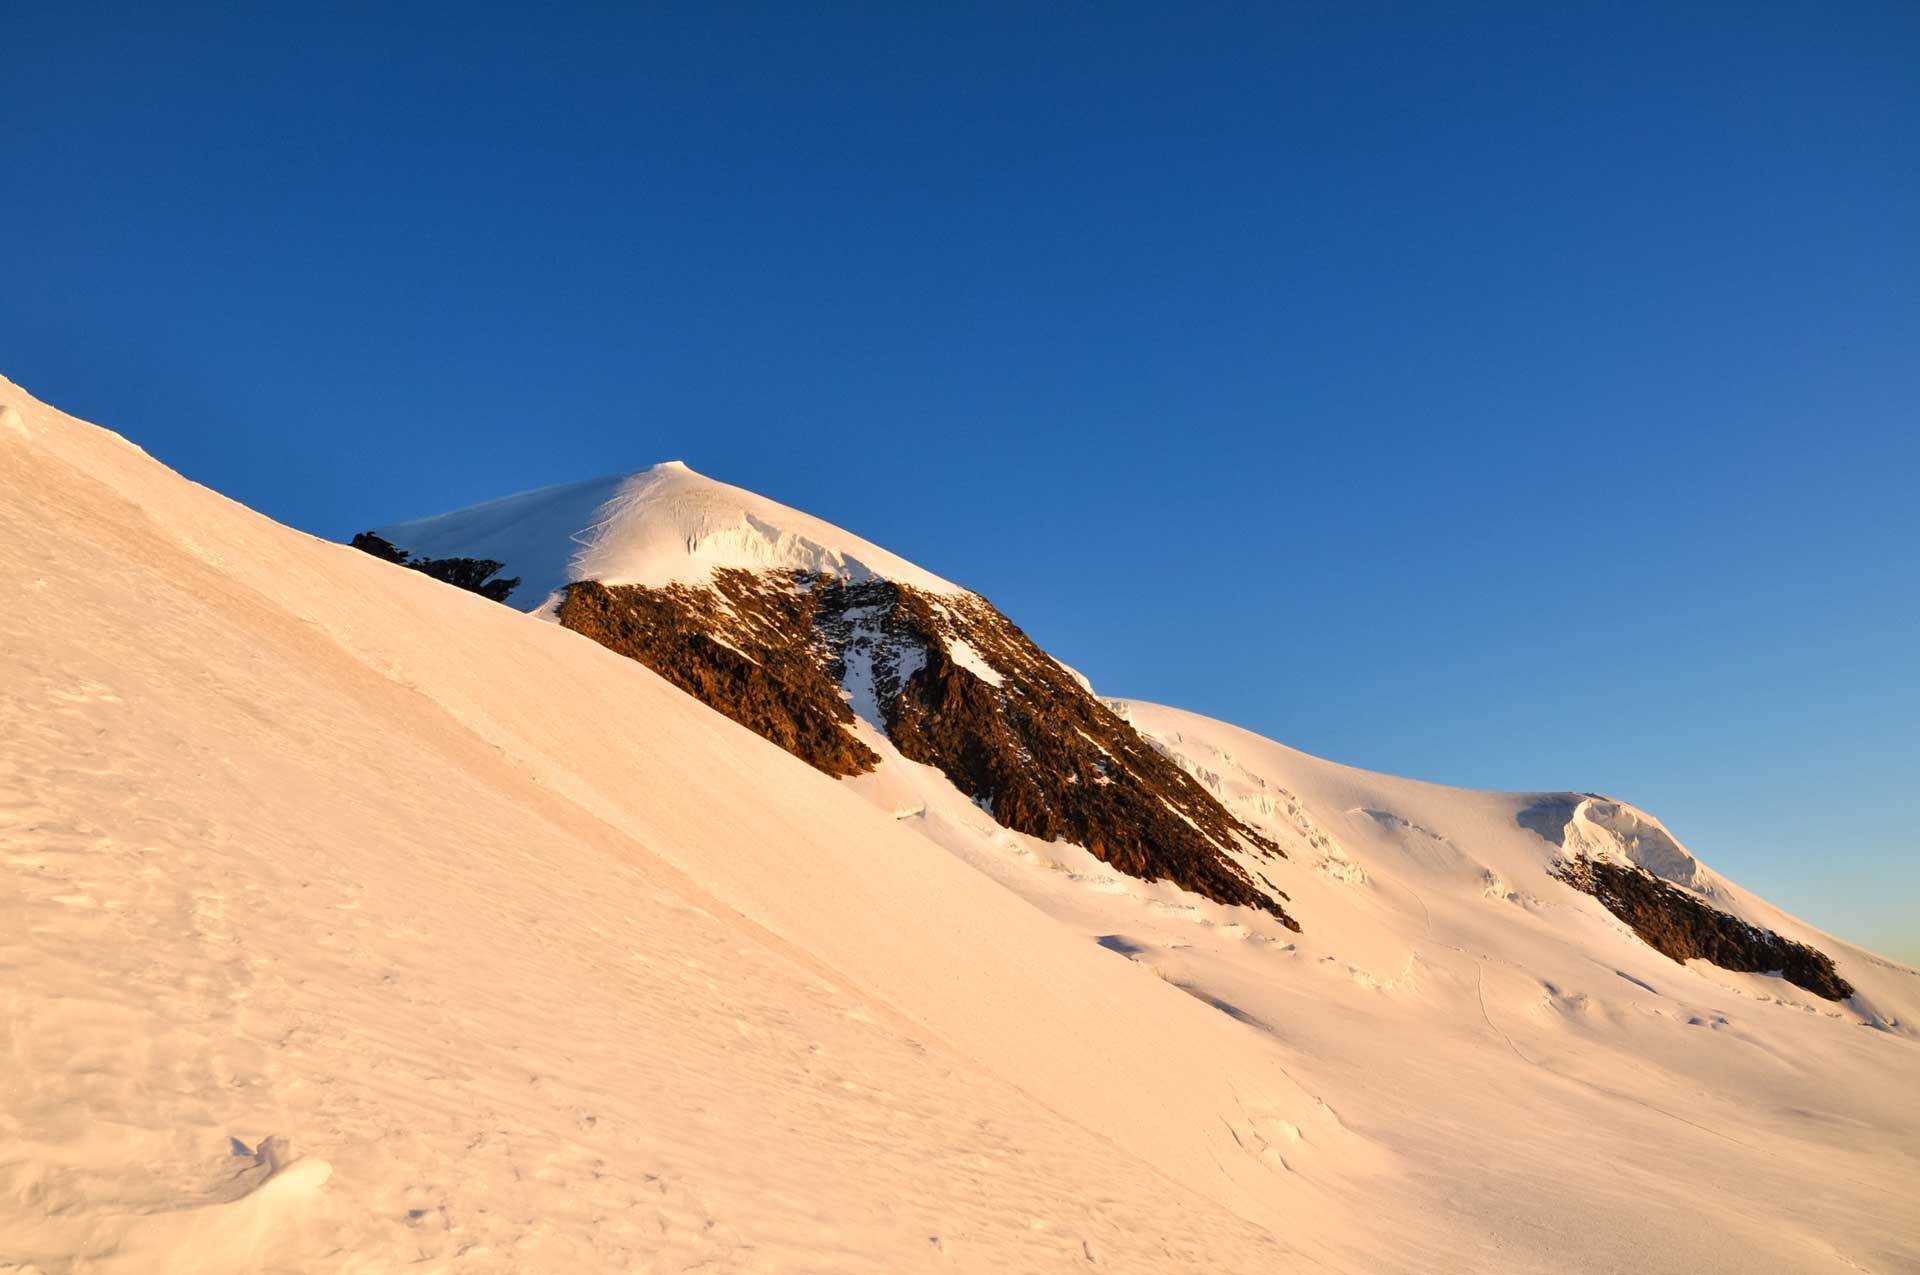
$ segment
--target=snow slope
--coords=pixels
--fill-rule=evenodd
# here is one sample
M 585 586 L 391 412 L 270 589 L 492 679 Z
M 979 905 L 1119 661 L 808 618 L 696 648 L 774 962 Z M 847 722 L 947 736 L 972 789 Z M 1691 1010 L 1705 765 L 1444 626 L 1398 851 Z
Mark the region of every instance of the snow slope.
M 1117 874 L 1079 849 L 1011 834 L 863 723 L 884 765 L 839 784 L 581 636 L 261 518 L 0 380 L 0 770 L 0 1271 L 789 1270 L 1899 1271 L 1920 1268 L 1920 1055 L 1915 972 L 1811 932 L 1707 870 L 1631 808 L 1568 807 L 1581 838 L 1697 875 L 1722 905 L 1827 949 L 1860 994 L 1834 1006 L 1770 978 L 1670 962 L 1545 871 L 1562 851 L 1521 818 L 1560 794 L 1474 794 L 1349 770 L 1178 710 L 1124 704 L 1135 725 L 1291 853 L 1261 865 L 1291 894 L 1306 931 Z M 835 529 L 771 517 L 745 493 L 660 470 L 542 493 L 445 539 L 383 529 L 410 551 L 499 556 L 537 597 L 576 575 L 696 582 L 716 563 L 821 564 L 894 576 L 911 567 Z
M 938 772 L 905 759 L 885 736 L 869 678 L 851 660 L 845 688 L 881 768 L 848 786 L 1084 936 L 1287 1049 L 1287 1069 L 1336 1112 L 1342 1154 L 1324 1158 L 1311 1123 L 1281 1137 L 1275 1153 L 1291 1164 L 1336 1160 L 1332 1191 L 1393 1237 L 1443 1236 L 1441 1270 L 1482 1264 L 1534 1269 L 1734 1270 L 1897 1269 L 1920 1261 L 1920 1220 L 1902 1190 L 1920 1160 L 1920 974 L 1806 927 L 1705 867 L 1652 814 L 1592 793 L 1472 793 L 1344 768 L 1178 710 L 1115 702 L 1143 733 L 1238 815 L 1288 850 L 1288 859 L 1246 856 L 1244 867 L 1279 884 L 1306 930 L 1296 937 L 1265 916 L 1124 876 L 1074 846 L 1044 843 L 1001 827 Z M 1553 873 L 1573 854 L 1641 866 L 1725 911 L 1830 954 L 1857 994 L 1837 1005 L 1774 977 L 1672 962 Z M 696 581 L 713 564 L 752 569 L 769 561 L 764 545 L 852 539 L 793 510 L 759 502 L 746 541 L 686 535 L 654 505 L 601 506 L 592 526 L 618 526 L 618 540 L 651 545 L 650 579 Z M 423 523 L 447 533 L 427 542 L 432 552 L 470 554 L 508 543 L 497 514 Z M 1353 1184 L 1382 1163 L 1400 1171 L 1394 1191 L 1379 1199 Z M 573 578 L 633 569 L 620 560 L 576 558 Z M 1395 1250 L 1387 1261 L 1419 1265 L 1431 1259 Z M 746 495 L 699 478 L 731 504 Z M 391 528 L 391 538 L 411 549 L 412 528 Z M 898 578 L 915 569 L 894 562 L 876 573 Z
M 1115 700 L 1134 725 L 1290 854 L 1260 864 L 1288 894 L 1305 931 L 1294 935 L 1267 917 L 1123 877 L 1078 848 L 1018 836 L 952 796 L 941 775 L 893 755 L 852 785 L 1088 938 L 1282 1046 L 1289 1073 L 1396 1169 L 1391 1187 L 1372 1197 L 1371 1228 L 1398 1237 L 1457 1223 L 1445 1269 L 1696 1271 L 1920 1270 L 1920 973 L 1809 928 L 1701 865 L 1644 811 L 1580 794 L 1486 794 L 1377 775 L 1313 758 L 1229 725 L 1170 708 Z M 1585 851 L 1652 863 L 1707 890 L 1714 905 L 1829 952 L 1858 993 L 1837 1006 L 1776 978 L 1670 961 L 1550 871 L 1566 849 L 1535 832 L 1541 808 L 1563 806 L 1558 826 Z
M 0 935 L 7 1076 L 0 1109 L 0 1265 L 45 1270 L 681 1270 L 1057 1269 L 1094 1260 L 1123 1269 L 1269 1269 L 1286 1264 L 1288 1216 L 1303 1193 L 1252 1151 L 1264 1122 L 1306 1119 L 1313 1106 L 1265 1044 L 1159 983 L 1117 976 L 1109 957 L 805 765 L 576 634 L 282 527 L 171 473 L 128 444 L 0 385 L 0 583 L 12 600 L 0 613 Z
M 1281 1046 L 1288 1071 L 1393 1171 L 1389 1186 L 1369 1193 L 1368 1231 L 1379 1237 L 1445 1236 L 1446 1258 L 1398 1252 L 1372 1269 L 1523 1269 L 1527 1271 L 1913 1271 L 1920 1259 L 1920 973 L 1808 928 L 1693 861 L 1716 905 L 1829 951 L 1860 994 L 1837 1005 L 1774 978 L 1669 962 L 1592 900 L 1548 876 L 1560 848 L 1522 824 L 1527 812 L 1561 795 L 1464 791 L 1341 767 L 1189 712 L 1116 700 L 1137 727 L 1289 852 L 1260 864 L 1289 894 L 1305 933 L 1290 933 L 1266 916 L 1122 876 L 1074 846 L 1044 844 L 997 826 L 933 771 L 893 754 L 883 737 L 867 737 L 886 762 L 850 785 L 1100 946 Z M 1280 1154 L 1316 1154 L 1315 1129 L 1308 1124 Z M 1644 836 L 1652 816 L 1612 817 Z
M 380 527 L 376 532 L 418 556 L 481 556 L 505 563 L 505 575 L 523 577 L 513 603 L 535 610 L 565 583 L 580 580 L 658 586 L 673 583 L 704 584 L 715 566 L 825 571 L 857 581 L 878 577 L 941 594 L 961 593 L 959 587 L 831 524 L 752 493 L 700 475 L 677 460 L 628 473 L 526 492 L 441 515 Z

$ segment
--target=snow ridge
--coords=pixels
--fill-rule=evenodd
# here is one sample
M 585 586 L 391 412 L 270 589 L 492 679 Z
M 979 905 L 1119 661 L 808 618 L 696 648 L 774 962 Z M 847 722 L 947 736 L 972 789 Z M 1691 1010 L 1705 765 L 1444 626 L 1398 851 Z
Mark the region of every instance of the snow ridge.
M 942 595 L 964 595 L 967 591 L 839 527 L 749 491 L 708 478 L 677 460 L 630 472 L 524 492 L 444 514 L 375 528 L 378 534 L 416 554 L 492 558 L 524 581 L 519 597 L 550 609 L 554 593 L 567 583 L 589 579 L 612 585 L 708 584 L 715 569 L 790 570 L 834 575 L 855 583 L 883 579 Z

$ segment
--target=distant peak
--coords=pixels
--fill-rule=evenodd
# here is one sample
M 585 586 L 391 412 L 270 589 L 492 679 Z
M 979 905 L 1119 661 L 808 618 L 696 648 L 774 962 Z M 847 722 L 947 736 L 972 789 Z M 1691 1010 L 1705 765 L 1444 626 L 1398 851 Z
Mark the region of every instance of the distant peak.
M 508 573 L 524 578 L 524 599 L 547 599 L 570 580 L 659 587 L 671 583 L 705 584 L 716 569 L 775 570 L 830 574 L 854 581 L 881 578 L 941 595 L 967 591 L 843 529 L 752 492 L 700 474 L 677 458 L 629 472 L 522 493 L 435 517 L 375 528 L 384 539 L 419 556 L 483 558 L 501 562 Z

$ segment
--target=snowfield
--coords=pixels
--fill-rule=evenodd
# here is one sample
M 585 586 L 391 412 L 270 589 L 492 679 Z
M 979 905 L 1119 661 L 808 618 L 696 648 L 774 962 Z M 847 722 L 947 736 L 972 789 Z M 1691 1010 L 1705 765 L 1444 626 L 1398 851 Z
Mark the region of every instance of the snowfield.
M 863 721 L 879 770 L 838 783 L 581 635 L 264 519 L 0 380 L 0 1227 L 0 1272 L 730 1271 L 1917 1271 L 1920 1257 L 1920 973 L 1811 930 L 1712 872 L 1645 811 L 1583 794 L 1479 794 L 1355 771 L 1178 710 L 1124 702 L 1130 721 L 1290 856 L 1248 860 L 1288 893 L 1305 930 L 1118 874 L 1079 848 L 1013 834 Z M 824 567 L 956 590 L 850 534 L 672 466 L 519 497 L 492 552 L 441 519 L 381 531 L 415 553 L 486 553 L 527 578 L 515 602 L 535 607 L 568 578 L 697 581 L 716 564 Z M 1715 905 L 1831 954 L 1857 995 L 1833 1004 L 1775 978 L 1670 961 L 1549 872 L 1573 841 L 1708 892 Z

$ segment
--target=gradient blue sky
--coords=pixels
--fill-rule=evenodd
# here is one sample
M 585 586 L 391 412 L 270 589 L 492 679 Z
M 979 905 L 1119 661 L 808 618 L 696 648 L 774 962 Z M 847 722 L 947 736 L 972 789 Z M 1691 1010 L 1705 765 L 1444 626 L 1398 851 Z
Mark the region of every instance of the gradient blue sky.
M 1603 790 L 1651 808 L 1708 860 L 1821 926 L 1920 959 L 1920 34 L 1914 5 L 1515 5 L 523 6 L 16 6 L 7 14 L 0 108 L 0 371 L 65 409 L 119 429 L 186 474 L 322 536 L 669 457 L 842 523 L 986 594 L 1105 691 L 1186 705 L 1338 760 L 1462 785 Z

